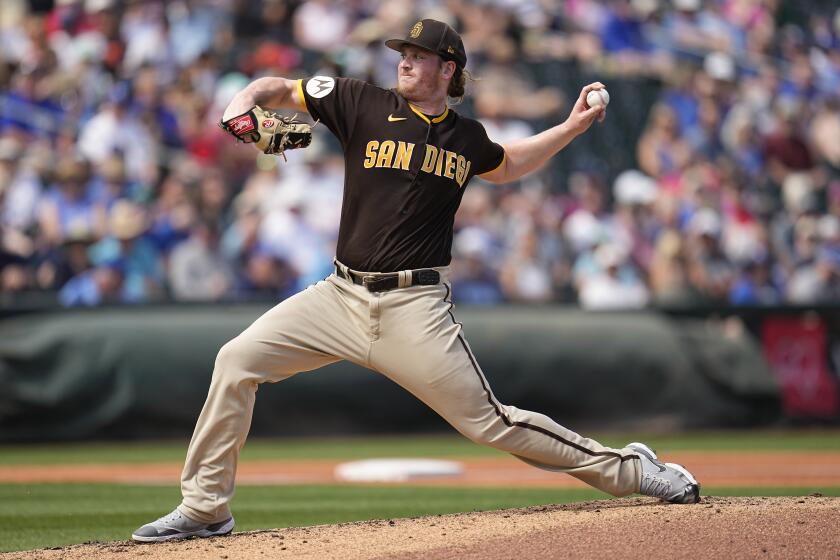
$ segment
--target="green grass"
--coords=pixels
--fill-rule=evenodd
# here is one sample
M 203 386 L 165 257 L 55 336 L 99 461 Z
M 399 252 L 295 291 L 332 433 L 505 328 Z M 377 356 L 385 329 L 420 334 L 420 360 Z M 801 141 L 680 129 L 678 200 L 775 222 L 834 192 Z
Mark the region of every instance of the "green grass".
M 494 509 L 576 501 L 606 496 L 594 490 L 498 489 L 331 486 L 240 486 L 234 501 L 237 530 L 249 530 L 331 523 L 370 519 L 383 519 L 465 511 Z M 181 501 L 176 487 L 138 486 L 103 484 L 44 484 L 40 485 L 0 485 L 0 550 L 6 551 L 48 547 L 89 541 L 127 540 L 133 529 L 168 512 Z
M 239 487 L 233 505 L 239 530 L 247 530 L 481 510 L 606 498 L 606 494 L 586 489 L 540 489 L 325 486 L 243 486 Z M 109 484 L 0 484 L 0 551 L 48 547 L 95 540 L 126 540 L 134 528 L 170 511 L 181 500 L 177 486 L 136 486 Z M 498 451 L 480 447 L 457 435 L 371 438 L 251 440 L 244 449 L 241 460 L 318 459 L 348 460 L 373 457 L 460 457 L 500 455 Z M 663 452 L 690 450 L 840 451 L 840 430 L 811 430 L 807 431 L 767 431 L 699 432 L 669 436 L 634 434 L 599 434 L 594 437 L 606 445 L 619 446 L 634 440 L 644 441 Z M 183 462 L 187 441 L 171 442 L 136 442 L 0 446 L 0 465 L 176 462 Z M 705 495 L 804 495 L 817 492 L 840 497 L 840 488 L 704 488 Z
M 376 519 L 384 519 L 479 510 L 485 510 L 608 498 L 605 494 L 589 489 L 498 489 L 403 487 L 307 486 L 240 486 L 233 505 L 239 531 Z M 180 500 L 178 489 L 173 487 L 116 485 L 110 484 L 65 484 L 13 485 L 0 485 L 0 551 L 24 550 L 92 541 L 127 540 L 133 529 L 170 511 Z M 709 488 L 707 494 L 721 496 L 804 495 L 817 491 L 829 496 L 840 496 L 840 488 L 763 488 Z
M 250 440 L 243 450 L 242 460 L 305 459 L 333 459 L 348 460 L 375 457 L 462 457 L 499 455 L 499 451 L 476 445 L 458 434 L 435 436 L 408 436 L 373 438 L 357 438 Z M 605 445 L 621 446 L 631 441 L 643 441 L 663 452 L 691 450 L 719 450 L 840 451 L 840 430 L 811 430 L 807 431 L 762 431 L 694 432 L 676 435 L 614 434 L 597 434 L 592 436 Z M 186 453 L 187 441 L 165 442 L 131 442 L 0 446 L 0 465 L 51 464 L 183 462 Z

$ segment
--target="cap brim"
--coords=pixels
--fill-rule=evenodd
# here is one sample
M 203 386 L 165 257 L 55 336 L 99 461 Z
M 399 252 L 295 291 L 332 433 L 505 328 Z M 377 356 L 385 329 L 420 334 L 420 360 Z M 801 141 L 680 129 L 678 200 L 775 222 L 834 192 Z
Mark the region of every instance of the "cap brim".
M 430 49 L 426 46 L 410 40 L 401 38 L 399 39 L 390 39 L 385 41 L 384 44 L 389 48 L 398 52 L 401 52 L 404 46 L 408 45 L 416 47 L 438 56 L 443 60 L 455 62 L 456 66 L 462 67 L 460 62 L 454 58 L 445 56 L 435 51 Z
M 417 47 L 437 55 L 437 53 L 429 49 L 425 46 L 415 42 L 405 39 L 390 39 L 385 41 L 385 45 L 389 48 L 396 51 L 400 52 L 405 45 L 409 45 Z

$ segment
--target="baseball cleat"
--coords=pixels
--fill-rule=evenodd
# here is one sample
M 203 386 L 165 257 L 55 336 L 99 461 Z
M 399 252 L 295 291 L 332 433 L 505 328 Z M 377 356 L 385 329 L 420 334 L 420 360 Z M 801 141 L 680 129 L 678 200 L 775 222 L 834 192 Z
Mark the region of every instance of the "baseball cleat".
M 642 468 L 641 480 L 639 493 L 645 495 L 659 498 L 668 502 L 686 504 L 700 502 L 700 485 L 690 472 L 680 465 L 673 463 L 664 463 L 658 460 L 656 453 L 645 444 L 634 442 L 626 446 L 638 454 Z
M 225 535 L 231 532 L 234 526 L 234 521 L 233 517 L 217 523 L 207 524 L 193 520 L 182 514 L 177 508 L 169 514 L 139 528 L 132 535 L 132 539 L 139 542 L 160 542 L 195 537 L 208 537 Z

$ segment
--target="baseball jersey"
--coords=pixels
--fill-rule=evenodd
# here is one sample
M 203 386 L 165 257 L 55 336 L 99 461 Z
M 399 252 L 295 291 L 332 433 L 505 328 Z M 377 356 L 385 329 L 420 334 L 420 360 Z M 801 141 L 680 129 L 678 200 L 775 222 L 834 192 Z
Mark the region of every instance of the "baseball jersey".
M 299 94 L 311 116 L 332 131 L 341 143 L 345 156 L 345 180 L 336 258 L 352 269 L 373 272 L 386 272 L 448 265 L 451 259 L 454 219 L 466 186 L 472 177 L 495 169 L 504 162 L 504 148 L 489 139 L 482 125 L 447 108 L 442 114 L 434 117 L 425 115 L 394 90 L 386 90 L 355 79 L 316 76 L 298 81 Z

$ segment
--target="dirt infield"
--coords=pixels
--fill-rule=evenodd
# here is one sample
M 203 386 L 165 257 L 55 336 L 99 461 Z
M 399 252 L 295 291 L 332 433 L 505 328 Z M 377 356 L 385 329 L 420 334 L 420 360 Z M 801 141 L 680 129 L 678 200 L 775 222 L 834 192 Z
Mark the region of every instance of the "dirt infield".
M 667 453 L 662 459 L 687 465 L 705 486 L 754 487 L 812 487 L 840 486 L 840 452 L 706 452 Z M 25 483 L 58 482 L 103 482 L 177 485 L 182 465 L 174 463 L 135 464 L 30 465 L 0 466 L 0 482 Z M 586 487 L 582 483 L 571 477 L 537 469 L 508 456 L 457 459 L 465 468 L 462 476 L 411 481 L 412 484 L 474 486 L 558 487 Z M 337 461 L 252 461 L 241 463 L 238 473 L 238 484 L 332 484 L 340 482 L 333 476 Z
M 707 497 L 698 505 L 669 505 L 647 498 L 630 498 L 563 505 L 403 519 L 361 522 L 235 534 L 227 537 L 148 545 L 125 542 L 87 544 L 55 549 L 0 554 L 0 560 L 87 560 L 92 558 L 110 560 L 250 560 L 256 558 L 293 558 L 297 560 L 361 559 L 384 560 L 444 559 L 475 560 L 630 557 L 639 558 L 840 558 L 840 498 L 813 496 L 798 498 L 733 498 Z
M 95 543 L 61 548 L 0 554 L 0 560 L 86 560 L 91 558 L 111 560 L 227 560 L 260 558 L 409 560 L 454 559 L 601 558 L 615 556 L 639 558 L 840 558 L 840 499 L 814 495 L 805 497 L 737 498 L 705 496 L 701 504 L 686 506 L 663 504 L 650 498 L 631 498 L 498 511 L 340 524 L 234 534 L 229 537 L 141 546 L 130 542 Z M 705 487 L 840 487 L 840 452 L 754 452 L 683 452 L 664 455 L 663 459 L 688 465 Z M 0 482 L 25 483 L 56 482 L 105 482 L 177 485 L 181 465 L 173 463 L 133 464 L 23 465 L 0 467 Z M 476 486 L 584 487 L 580 481 L 529 466 L 508 456 L 457 459 L 465 469 L 459 477 L 411 480 L 410 484 Z M 251 461 L 240 464 L 239 484 L 335 484 L 336 461 Z

